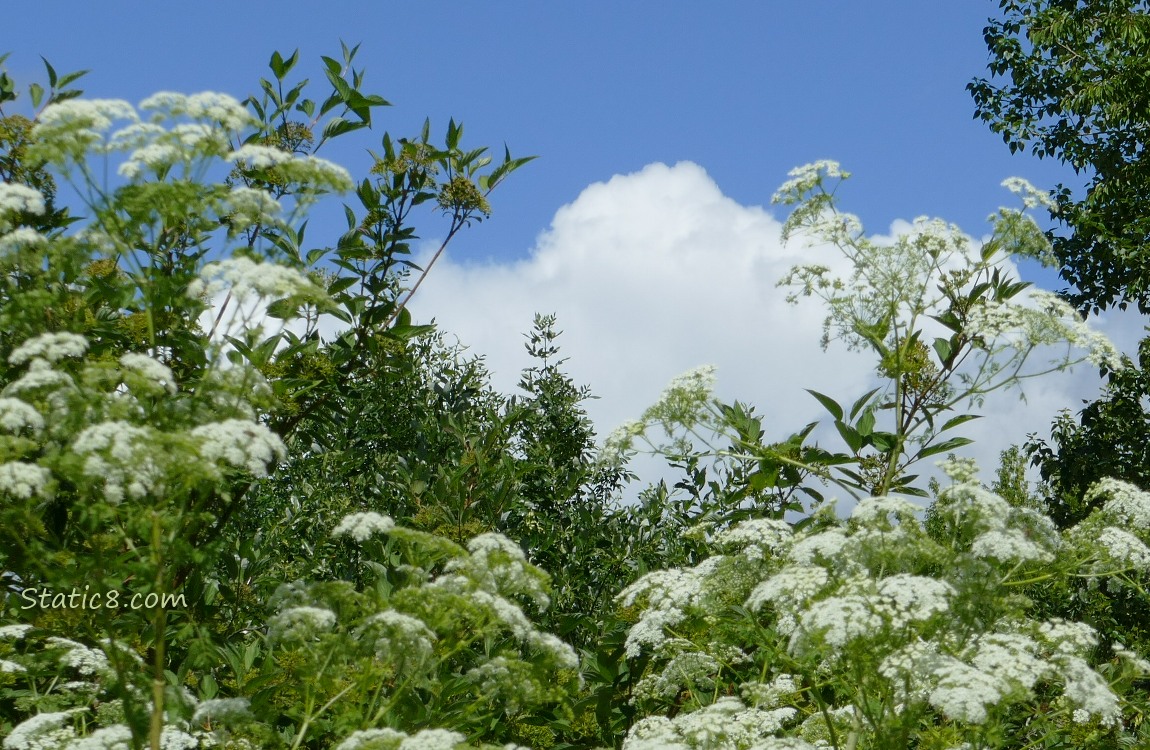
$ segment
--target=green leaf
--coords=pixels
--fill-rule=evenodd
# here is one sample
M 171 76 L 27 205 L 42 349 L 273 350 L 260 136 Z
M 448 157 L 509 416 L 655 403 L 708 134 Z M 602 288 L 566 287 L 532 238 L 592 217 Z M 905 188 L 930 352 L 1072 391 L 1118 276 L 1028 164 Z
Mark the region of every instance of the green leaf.
M 32 83 L 29 87 L 29 92 L 33 107 L 38 108 L 39 107 L 43 97 L 44 91 L 43 87 L 36 83 Z
M 269 62 L 269 66 L 276 78 L 282 80 L 286 72 L 284 60 L 278 51 L 274 51 Z
M 810 389 L 804 389 L 810 394 L 817 399 L 832 416 L 837 420 L 842 421 L 844 414 L 842 407 L 835 401 L 828 396 Z
M 952 352 L 951 342 L 947 339 L 941 338 L 935 338 L 933 344 L 933 348 L 937 355 L 941 363 L 947 362 Z
M 848 417 L 853 420 L 864 406 L 870 401 L 873 396 L 881 390 L 881 388 L 876 388 L 863 395 L 853 404 Z
M 864 411 L 855 424 L 855 428 L 860 436 L 867 437 L 871 435 L 875 422 L 875 418 L 874 411 L 869 408 Z
M 858 453 L 864 445 L 864 441 L 861 435 L 853 428 L 840 420 L 836 420 L 835 425 L 838 431 L 853 453 Z
M 922 459 L 931 456 L 952 451 L 960 447 L 973 443 L 973 439 L 962 437 L 954 437 L 936 445 L 927 447 L 923 449 L 917 454 L 916 459 Z
M 981 418 L 981 415 L 969 414 L 965 414 L 954 417 L 947 421 L 941 428 L 940 433 L 970 421 Z
M 58 77 L 56 72 L 52 65 L 42 55 L 41 58 L 45 66 L 47 72 L 49 84 L 51 88 L 56 88 Z

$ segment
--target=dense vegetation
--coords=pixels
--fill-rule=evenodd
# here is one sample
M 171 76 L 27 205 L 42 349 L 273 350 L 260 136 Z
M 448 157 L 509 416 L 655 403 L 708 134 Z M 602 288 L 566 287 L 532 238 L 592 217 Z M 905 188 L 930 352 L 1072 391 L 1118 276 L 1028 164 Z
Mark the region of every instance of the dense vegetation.
M 837 449 L 812 442 L 813 424 L 771 443 L 753 406 L 715 399 L 707 366 L 682 375 L 633 421 L 598 443 L 582 405 L 593 394 L 566 375 L 556 317 L 538 314 L 526 340 L 532 360 L 513 395 L 495 390 L 484 367 L 431 327 L 413 325 L 408 305 L 426 272 L 410 260 L 417 219 L 445 241 L 491 215 L 494 190 L 528 160 L 463 146 L 463 126 L 450 121 L 443 138 L 382 136 L 369 173 L 359 178 L 317 155 L 329 140 L 367 134 L 384 98 L 365 91 L 353 48 L 322 60 L 323 92 L 297 82 L 298 54 L 271 56 L 270 75 L 244 103 L 222 94 L 158 94 L 140 103 L 83 99 L 73 72 L 22 88 L 0 73 L 0 581 L 0 732 L 5 750 L 41 748 L 644 748 L 1108 748 L 1148 744 L 1150 493 L 1145 492 L 1145 374 L 1084 323 L 1070 299 L 1032 289 L 1011 274 L 1010 257 L 1057 258 L 1070 281 L 1099 307 L 1142 288 L 1078 262 L 1084 242 L 1125 242 L 1113 234 L 1079 235 L 1091 198 L 1069 213 L 1066 189 L 1047 194 L 1008 179 L 1023 207 L 999 212 L 982 244 L 942 221 L 920 221 L 894 241 L 874 239 L 833 197 L 848 174 L 832 161 L 796 168 L 774 197 L 789 213 L 784 238 L 838 258 L 795 267 L 781 280 L 796 305 L 818 300 L 827 309 L 824 343 L 870 351 L 881 387 L 864 394 L 814 393 L 842 441 Z M 955 452 L 971 442 L 960 433 L 986 395 L 1083 362 L 1110 376 L 1106 396 L 1029 449 L 1048 481 L 1036 492 L 1025 483 L 1023 451 L 1007 451 L 990 487 Z M 1121 65 L 1121 45 L 1142 43 L 1136 4 L 1003 3 L 1006 18 L 987 29 L 997 76 L 1019 60 L 1011 35 L 1028 34 L 1033 71 L 1011 79 L 1031 96 L 1048 95 L 1056 75 L 1040 64 L 1048 40 L 1105 51 L 1098 63 Z M 618 501 L 636 451 L 663 455 L 682 478 L 645 486 L 636 505 Z M 306 233 L 310 207 L 344 196 L 346 231 L 317 240 Z M 984 115 L 1021 99 L 977 81 L 971 88 Z M 1074 241 L 1043 233 L 1029 212 L 1060 209 Z M 1108 113 L 1105 128 L 1140 142 L 1134 108 Z M 1019 143 L 1033 136 L 1034 122 L 1006 113 L 997 128 Z M 920 480 L 923 462 L 944 458 L 947 485 Z M 1124 447 L 1099 462 L 1102 444 Z M 1095 20 L 1101 35 L 1075 35 Z

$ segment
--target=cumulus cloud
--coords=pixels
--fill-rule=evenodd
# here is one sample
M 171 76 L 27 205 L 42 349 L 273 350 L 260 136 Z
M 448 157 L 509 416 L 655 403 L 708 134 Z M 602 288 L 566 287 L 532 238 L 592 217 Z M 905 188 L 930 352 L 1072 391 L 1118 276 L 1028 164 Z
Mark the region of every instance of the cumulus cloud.
M 684 162 L 671 166 L 657 164 L 589 186 L 571 204 L 561 207 L 526 259 L 506 264 L 468 265 L 446 255 L 429 275 L 414 304 L 416 319 L 434 314 L 437 323 L 487 360 L 497 387 L 512 393 L 522 368 L 531 364 L 522 344 L 535 312 L 557 313 L 567 370 L 577 383 L 588 384 L 599 398 L 586 406 L 601 436 L 644 411 L 675 375 L 704 363 L 718 366 L 718 397 L 752 403 L 763 416 L 767 439 L 783 439 L 826 413 L 803 389 L 812 388 L 849 404 L 876 384 L 873 356 L 832 343 L 826 352 L 819 347 L 825 310 L 815 299 L 789 306 L 776 283 L 793 264 L 805 262 L 845 263 L 834 251 L 780 241 L 781 219 L 762 207 L 742 205 L 725 196 L 700 165 Z M 1045 433 L 1055 412 L 1097 395 L 1097 372 L 1084 365 L 1076 371 L 1029 382 L 1025 404 L 1012 392 L 993 394 L 978 412 L 985 416 L 962 429 L 977 442 L 962 453 L 978 459 L 989 481 L 1000 451 L 1035 431 Z M 1135 317 L 1114 314 L 1103 321 L 1103 328 L 1129 352 L 1141 333 Z M 826 447 L 840 449 L 831 432 L 819 432 Z M 890 232 L 896 235 L 906 223 L 895 223 Z

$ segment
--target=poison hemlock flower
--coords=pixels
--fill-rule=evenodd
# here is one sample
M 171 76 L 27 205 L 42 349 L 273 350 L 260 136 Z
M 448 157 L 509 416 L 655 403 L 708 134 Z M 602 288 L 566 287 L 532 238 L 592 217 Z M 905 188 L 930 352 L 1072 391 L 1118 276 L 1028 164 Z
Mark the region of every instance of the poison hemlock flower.
M 207 700 L 200 703 L 196 708 L 192 718 L 192 724 L 201 724 L 207 722 L 228 724 L 241 721 L 251 717 L 250 704 L 248 698 L 225 698 Z
M 40 433 L 45 427 L 44 419 L 38 411 L 28 403 L 18 399 L 6 397 L 0 397 L 0 428 L 10 433 L 17 434 L 26 430 L 34 435 Z
M 327 299 L 326 293 L 298 270 L 275 263 L 256 262 L 246 257 L 237 257 L 206 264 L 200 273 L 200 277 L 188 285 L 187 293 L 188 297 L 214 296 L 227 291 L 238 301 L 243 301 L 254 295 L 267 300 L 288 299 L 312 302 L 320 302 Z
M 418 669 L 428 662 L 433 654 L 437 636 L 423 621 L 415 617 L 392 610 L 385 610 L 370 617 L 361 624 L 359 631 L 360 637 L 370 637 L 374 639 L 374 650 L 377 659 L 394 663 L 398 669 Z
M 268 624 L 268 635 L 270 640 L 281 643 L 300 642 L 310 641 L 331 630 L 336 625 L 336 614 L 330 610 L 316 607 L 301 606 L 286 609 L 271 618 Z
M 154 392 L 166 392 L 170 394 L 176 394 L 176 384 L 172 370 L 162 363 L 146 355 L 137 353 L 125 353 L 119 360 L 122 368 L 136 376 L 136 385 L 145 385 L 147 390 Z
M 715 542 L 722 548 L 738 550 L 742 556 L 752 561 L 761 561 L 788 543 L 793 536 L 793 530 L 790 524 L 777 519 L 752 519 L 740 523 L 716 535 Z
M 1150 494 L 1129 483 L 1114 479 L 1108 478 L 1095 483 L 1086 493 L 1085 500 L 1089 502 L 1103 497 L 1108 498 L 1101 508 L 1103 512 L 1121 523 L 1143 531 L 1150 530 Z
M 5 215 L 17 213 L 30 213 L 36 215 L 42 215 L 45 210 L 45 202 L 44 197 L 39 191 L 21 184 L 0 181 L 0 232 L 6 230 L 10 225 Z
M 408 736 L 404 733 L 390 728 L 381 728 L 355 731 L 335 746 L 335 750 L 363 750 L 369 748 L 373 750 L 397 750 L 401 742 Z
M 191 431 L 191 435 L 199 440 L 201 455 L 210 462 L 222 462 L 232 467 L 245 470 L 254 476 L 261 477 L 268 475 L 269 465 L 282 460 L 286 457 L 286 448 L 281 439 L 262 424 L 235 419 L 198 426 Z
M 0 464 L 0 492 L 5 494 L 23 499 L 29 499 L 35 496 L 44 497 L 52 476 L 48 470 L 35 464 L 17 461 Z
M 41 713 L 33 716 L 14 727 L 2 746 L 6 750 L 46 750 L 63 746 L 76 739 L 75 730 L 66 723 L 72 714 L 84 711 L 87 709 L 82 707 L 59 712 Z
M 386 533 L 396 527 L 391 517 L 372 512 L 359 512 L 345 516 L 331 532 L 332 537 L 349 536 L 359 542 L 365 541 L 375 533 Z
M 81 357 L 87 352 L 88 343 L 86 338 L 77 334 L 62 332 L 42 334 L 26 341 L 14 350 L 9 357 L 9 363 L 13 365 L 21 365 L 36 360 L 42 360 L 50 364 L 54 364 L 62 359 L 72 357 Z

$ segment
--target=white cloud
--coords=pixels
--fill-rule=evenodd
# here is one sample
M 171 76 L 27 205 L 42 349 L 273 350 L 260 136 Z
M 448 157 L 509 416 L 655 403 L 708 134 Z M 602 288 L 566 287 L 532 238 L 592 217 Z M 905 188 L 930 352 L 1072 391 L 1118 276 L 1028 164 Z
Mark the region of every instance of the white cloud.
M 824 309 L 813 299 L 791 307 L 776 282 L 792 265 L 812 259 L 819 249 L 780 241 L 781 222 L 761 207 L 741 205 L 726 197 L 700 166 L 685 161 L 672 167 L 658 164 L 587 187 L 572 204 L 561 207 L 526 259 L 506 265 L 464 265 L 447 255 L 435 266 L 413 303 L 416 319 L 433 314 L 442 329 L 453 333 L 476 354 L 485 356 L 498 388 L 513 393 L 521 369 L 530 364 L 522 344 L 535 312 L 557 312 L 567 370 L 577 383 L 587 383 L 599 398 L 586 406 L 601 436 L 644 411 L 674 376 L 701 363 L 718 366 L 718 397 L 752 403 L 763 416 L 767 439 L 782 439 L 826 413 L 803 389 L 813 388 L 848 404 L 874 385 L 874 358 L 833 343 L 826 353 L 819 346 Z M 1089 366 L 1069 375 L 1057 375 L 1029 382 L 1026 404 L 1011 392 L 992 395 L 980 411 L 986 417 L 964 426 L 964 433 L 978 441 L 962 453 L 977 458 L 988 481 L 1002 449 L 1025 440 L 1027 432 L 1048 430 L 1051 416 L 1064 405 L 1073 408 L 1097 393 L 1098 378 Z M 1133 317 L 1114 314 L 1103 325 L 1121 345 L 1129 346 L 1140 337 Z M 819 256 L 819 263 L 843 262 L 835 252 Z M 837 439 L 822 431 L 826 448 L 840 449 Z

